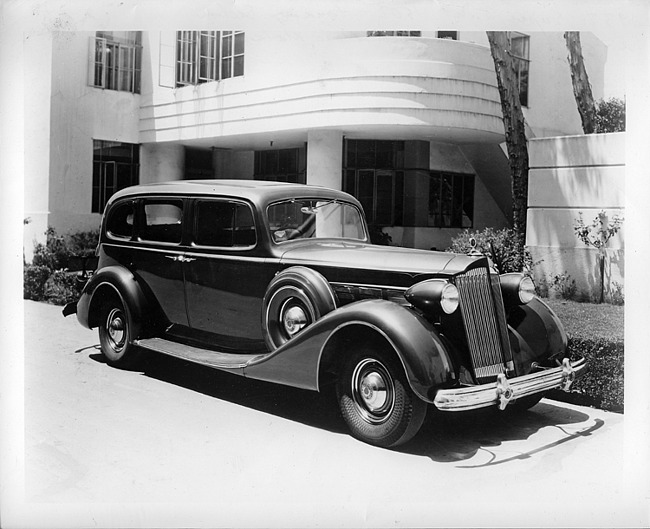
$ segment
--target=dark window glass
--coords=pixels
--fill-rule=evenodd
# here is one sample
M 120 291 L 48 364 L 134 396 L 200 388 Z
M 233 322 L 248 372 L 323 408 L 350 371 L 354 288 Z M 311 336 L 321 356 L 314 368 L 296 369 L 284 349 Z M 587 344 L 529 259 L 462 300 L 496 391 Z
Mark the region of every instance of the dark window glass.
M 432 173 L 430 175 L 429 198 L 429 226 L 445 228 L 473 228 L 474 194 L 474 175 Z
M 254 164 L 254 178 L 258 180 L 277 181 L 297 183 L 305 183 L 305 173 L 299 169 L 299 157 L 300 151 L 297 147 L 292 149 L 286 149 L 262 151 L 255 151 Z
M 345 155 L 344 184 L 344 189 L 359 200 L 370 223 L 381 225 L 403 225 L 403 211 L 404 175 L 402 169 L 404 165 L 404 141 L 376 140 L 346 140 L 344 151 Z
M 256 236 L 251 208 L 243 204 L 219 201 L 199 201 L 196 207 L 195 236 L 195 244 L 205 246 L 230 247 L 247 247 L 254 246 L 256 242 Z
M 171 243 L 180 243 L 182 235 L 182 200 L 151 200 L 144 203 L 143 213 L 144 213 L 143 223 L 141 229 L 140 238 L 147 241 Z
M 133 236 L 133 231 L 135 215 L 135 204 L 132 200 L 118 205 L 112 208 L 110 215 L 107 221 L 107 232 L 113 237 L 129 239 Z
M 458 40 L 458 32 L 456 31 L 437 31 L 437 38 L 453 40 Z
M 138 183 L 139 163 L 139 145 L 98 140 L 93 140 L 93 166 L 91 212 L 98 213 L 103 212 L 105 205 L 113 194 L 122 189 Z

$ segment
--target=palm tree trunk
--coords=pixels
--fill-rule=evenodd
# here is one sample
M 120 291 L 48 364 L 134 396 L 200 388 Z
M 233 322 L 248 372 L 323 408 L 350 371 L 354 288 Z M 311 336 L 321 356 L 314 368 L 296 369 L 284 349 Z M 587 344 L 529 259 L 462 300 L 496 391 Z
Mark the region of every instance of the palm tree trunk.
M 489 42 L 494 63 L 501 103 L 508 155 L 511 173 L 511 185 L 513 205 L 513 229 L 525 239 L 526 227 L 528 191 L 528 178 L 529 162 L 525 129 L 525 123 L 520 101 L 518 84 L 513 60 L 510 50 L 510 43 L 506 32 L 487 32 Z
M 574 94 L 581 120 L 584 134 L 591 134 L 595 132 L 596 119 L 595 118 L 596 114 L 595 105 L 590 84 L 584 63 L 582 52 L 579 32 L 572 32 L 566 31 L 564 35 L 568 52 L 568 60 L 570 68 Z

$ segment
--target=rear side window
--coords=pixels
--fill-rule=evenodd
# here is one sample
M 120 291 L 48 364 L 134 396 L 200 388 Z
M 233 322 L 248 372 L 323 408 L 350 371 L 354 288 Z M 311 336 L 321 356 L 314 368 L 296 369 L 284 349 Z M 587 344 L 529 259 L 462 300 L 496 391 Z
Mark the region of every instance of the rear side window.
M 252 212 L 249 206 L 238 202 L 216 201 L 198 201 L 196 205 L 195 226 L 195 244 L 203 246 L 232 247 L 253 247 L 256 243 L 256 236 Z
M 182 207 L 183 205 L 181 200 L 156 200 L 154 201 L 145 201 L 143 205 L 143 220 L 140 232 L 140 239 L 148 241 L 170 243 L 180 243 L 182 236 Z
M 111 209 L 107 222 L 107 232 L 112 238 L 127 239 L 131 239 L 133 235 L 135 212 L 135 201 L 129 201 L 118 204 Z

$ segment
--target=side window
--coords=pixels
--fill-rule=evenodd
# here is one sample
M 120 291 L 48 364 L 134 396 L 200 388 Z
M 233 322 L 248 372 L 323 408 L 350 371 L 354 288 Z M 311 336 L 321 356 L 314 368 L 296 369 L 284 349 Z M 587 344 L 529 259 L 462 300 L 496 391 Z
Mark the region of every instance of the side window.
M 250 247 L 256 244 L 256 236 L 252 212 L 249 206 L 239 203 L 220 201 L 199 201 L 196 206 L 195 225 L 195 244 L 203 246 L 234 247 Z
M 135 214 L 135 204 L 133 201 L 129 201 L 118 204 L 112 208 L 109 216 L 107 220 L 107 233 L 113 238 L 128 239 L 132 239 Z
M 140 232 L 140 239 L 148 241 L 171 243 L 180 243 L 182 235 L 182 200 L 152 200 L 144 203 L 143 216 L 143 220 Z

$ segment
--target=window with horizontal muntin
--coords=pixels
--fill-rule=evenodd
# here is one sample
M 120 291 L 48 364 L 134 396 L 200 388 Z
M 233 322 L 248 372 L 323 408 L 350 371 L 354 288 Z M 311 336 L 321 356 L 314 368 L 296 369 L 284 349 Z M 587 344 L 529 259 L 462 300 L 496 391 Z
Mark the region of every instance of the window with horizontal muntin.
M 280 149 L 259 151 L 255 151 L 254 164 L 254 179 L 259 180 L 287 182 L 305 184 L 305 175 L 304 168 L 300 168 L 300 149 L 296 148 L 290 148 L 288 149 Z
M 176 86 L 195 85 L 244 75 L 245 35 L 243 31 L 223 31 L 201 30 L 199 31 L 176 31 Z
M 133 238 L 135 218 L 135 202 L 132 200 L 120 202 L 111 208 L 110 214 L 107 220 L 107 226 L 106 230 L 110 237 L 124 239 L 129 239 Z
M 403 31 L 367 31 L 367 36 L 370 37 L 394 36 L 399 37 L 421 37 L 421 31 L 408 31 L 401 30 Z
M 90 66 L 90 85 L 96 87 L 112 90 L 140 93 L 142 50 L 141 43 L 142 39 L 140 31 L 97 31 L 95 37 L 91 37 Z
M 519 92 L 520 102 L 522 106 L 528 106 L 529 79 L 530 59 L 530 37 L 521 33 L 509 32 L 510 48 L 511 54 L 513 58 L 515 70 Z
M 153 242 L 172 243 L 181 243 L 182 235 L 183 203 L 181 199 L 156 199 L 147 199 L 143 200 L 142 219 L 139 236 L 141 240 Z
M 400 140 L 351 140 L 345 140 L 343 189 L 358 199 L 361 203 L 369 224 L 382 226 L 397 225 L 403 224 L 404 176 L 404 154 L 405 142 Z
M 195 205 L 194 244 L 201 246 L 207 246 L 233 248 L 253 247 L 256 243 L 256 233 L 252 210 L 247 204 L 222 200 L 198 200 Z

